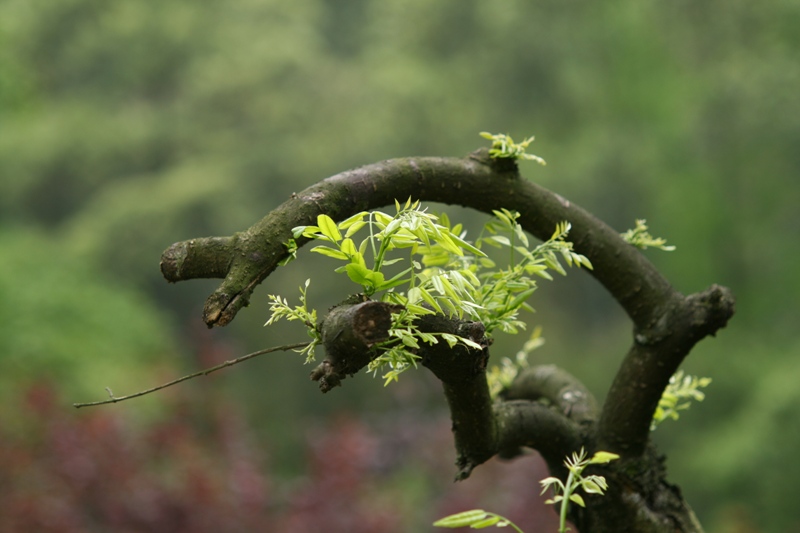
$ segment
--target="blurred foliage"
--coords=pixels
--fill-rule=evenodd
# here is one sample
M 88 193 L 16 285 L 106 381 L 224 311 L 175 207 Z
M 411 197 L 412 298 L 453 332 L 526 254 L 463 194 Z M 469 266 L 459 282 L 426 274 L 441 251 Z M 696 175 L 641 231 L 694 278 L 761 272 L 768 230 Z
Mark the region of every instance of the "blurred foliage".
M 737 296 L 737 315 L 718 340 L 704 341 L 689 360 L 686 371 L 714 378 L 706 401 L 656 437 L 670 455 L 669 465 L 705 523 L 729 524 L 728 512 L 749 517 L 763 531 L 791 530 L 793 502 L 784 463 L 800 445 L 794 387 L 786 376 L 800 353 L 796 339 L 799 257 L 800 98 L 800 4 L 790 0 L 749 3 L 742 0 L 592 2 L 439 0 L 334 1 L 330 0 L 200 2 L 121 0 L 6 0 L 0 4 L 0 285 L 4 307 L 0 324 L 0 394 L 5 399 L 36 374 L 61 382 L 71 402 L 108 386 L 125 393 L 152 384 L 154 364 L 174 370 L 203 362 L 174 357 L 176 348 L 206 342 L 193 326 L 211 282 L 165 286 L 156 267 L 160 252 L 174 241 L 203 235 L 228 234 L 250 225 L 291 194 L 332 173 L 389 157 L 409 155 L 462 155 L 483 144 L 476 134 L 484 130 L 536 135 L 536 150 L 549 166 L 525 166 L 524 174 L 589 209 L 622 232 L 637 218 L 646 218 L 653 232 L 679 247 L 673 255 L 646 252 L 681 291 L 697 291 L 714 282 L 729 285 Z M 419 377 L 424 394 L 383 393 L 379 383 L 355 379 L 331 397 L 319 398 L 297 359 L 276 357 L 252 363 L 249 371 L 229 370 L 230 393 L 293 463 L 299 461 L 286 420 L 312 412 L 321 417 L 336 409 L 382 410 L 402 400 L 441 409 L 435 382 Z M 601 396 L 629 340 L 627 321 L 590 278 L 575 276 L 537 292 L 535 323 L 543 323 L 548 345 L 536 355 L 565 365 Z M 320 308 L 344 297 L 320 262 L 301 251 L 299 262 L 274 274 L 228 331 L 212 333 L 212 339 L 226 338 L 236 352 L 302 339 L 302 331 L 263 329 L 270 287 L 297 287 L 313 276 Z M 516 353 L 524 338 L 501 338 L 492 348 L 497 356 Z M 712 455 L 701 477 L 690 465 Z M 281 413 L 258 407 L 280 404 Z
M 189 533 L 258 531 L 317 532 L 322 527 L 332 533 L 386 533 L 424 530 L 438 511 L 489 500 L 533 531 L 551 529 L 556 519 L 526 483 L 545 474 L 545 463 L 535 456 L 511 464 L 492 461 L 483 468 L 477 483 L 454 486 L 450 480 L 450 437 L 446 417 L 413 416 L 402 425 L 368 424 L 349 417 L 339 417 L 307 430 L 298 449 L 306 463 L 291 484 L 268 475 L 271 458 L 233 404 L 212 394 L 191 402 L 179 399 L 166 402 L 163 419 L 144 426 L 109 410 L 65 414 L 58 402 L 59 390 L 39 381 L 14 398 L 23 420 L 13 431 L 0 427 L 0 530 L 5 532 L 84 533 L 89 531 Z
M 95 397 L 104 393 L 98 382 L 110 385 L 131 380 L 143 381 L 155 375 L 154 370 L 169 365 L 169 358 L 177 349 L 169 334 L 168 318 L 143 296 L 123 283 L 105 278 L 68 254 L 63 243 L 30 229 L 10 227 L 0 230 L 0 248 L 4 252 L 0 267 L 0 332 L 0 413 L 6 415 L 15 412 L 16 397 L 30 385 L 44 380 L 56 383 L 67 397 Z

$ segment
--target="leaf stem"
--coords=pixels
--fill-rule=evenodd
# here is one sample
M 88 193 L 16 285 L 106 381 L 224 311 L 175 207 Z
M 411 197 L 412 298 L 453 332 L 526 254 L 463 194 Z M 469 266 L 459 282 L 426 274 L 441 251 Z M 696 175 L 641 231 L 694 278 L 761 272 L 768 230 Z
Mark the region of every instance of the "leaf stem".
M 563 498 L 561 503 L 559 533 L 566 533 L 566 518 L 569 502 L 569 497 L 572 495 L 575 473 L 576 472 L 571 468 L 565 486 Z

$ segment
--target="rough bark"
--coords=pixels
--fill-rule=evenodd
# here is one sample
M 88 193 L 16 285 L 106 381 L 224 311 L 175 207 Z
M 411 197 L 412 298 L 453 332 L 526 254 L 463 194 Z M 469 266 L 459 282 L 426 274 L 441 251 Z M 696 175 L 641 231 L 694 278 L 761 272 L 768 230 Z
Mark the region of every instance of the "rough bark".
M 484 372 L 489 351 L 481 325 L 434 317 L 423 326 L 430 331 L 456 331 L 484 344 L 484 349 L 428 347 L 420 349 L 421 362 L 441 380 L 451 410 L 458 461 L 458 479 L 467 477 L 472 469 L 496 454 L 510 458 L 525 447 L 538 449 L 555 475 L 564 476 L 563 459 L 583 445 L 591 453 L 601 449 L 621 454 L 621 460 L 596 469 L 609 479 L 610 490 L 606 496 L 587 498 L 587 508 L 575 510 L 573 520 L 583 533 L 613 531 L 649 532 L 702 530 L 677 488 L 667 483 L 662 460 L 649 444 L 649 428 L 654 409 L 671 375 L 698 341 L 724 327 L 734 311 L 734 301 L 729 289 L 717 286 L 687 297 L 677 292 L 644 256 L 620 238 L 619 233 L 568 200 L 520 177 L 515 162 L 490 159 L 484 149 L 463 158 L 407 158 L 385 161 L 337 174 L 297 193 L 250 228 L 233 236 L 204 238 L 174 244 L 162 255 L 162 273 L 171 282 L 204 277 L 224 278 L 205 304 L 203 317 L 208 326 L 227 325 L 248 302 L 254 288 L 270 274 L 287 255 L 285 247 L 293 227 L 313 224 L 320 213 L 339 221 L 358 212 L 388 205 L 399 199 L 411 198 L 467 206 L 487 213 L 500 208 L 518 211 L 523 228 L 541 240 L 549 237 L 558 221 L 569 221 L 575 250 L 591 259 L 594 276 L 629 315 L 634 327 L 633 341 L 601 409 L 583 385 L 567 373 L 555 367 L 541 367 L 522 373 L 500 401 L 491 402 Z M 327 358 L 312 374 L 325 391 L 364 367 L 374 355 L 371 345 L 386 337 L 386 304 L 362 302 L 335 308 L 322 324 Z

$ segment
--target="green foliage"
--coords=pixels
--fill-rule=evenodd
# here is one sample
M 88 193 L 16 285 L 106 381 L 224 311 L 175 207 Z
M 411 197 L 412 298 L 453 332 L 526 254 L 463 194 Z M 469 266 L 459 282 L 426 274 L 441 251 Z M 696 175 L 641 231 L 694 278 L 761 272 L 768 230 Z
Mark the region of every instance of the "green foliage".
M 479 268 L 487 270 L 479 273 L 482 282 L 477 302 L 484 311 L 477 316 L 484 324 L 488 332 L 498 328 L 507 333 L 516 333 L 524 324 L 516 319 L 519 309 L 525 307 L 525 300 L 536 290 L 536 281 L 531 275 L 551 280 L 550 270 L 563 275 L 567 274 L 559 259 L 563 259 L 569 266 L 581 266 L 591 269 L 592 265 L 588 258 L 574 252 L 572 243 L 565 241 L 572 225 L 567 222 L 559 223 L 550 239 L 531 249 L 526 234 L 517 220 L 519 214 L 502 209 L 493 211 L 495 218 L 486 223 L 483 234 L 475 243 L 479 247 L 488 246 L 507 250 L 508 256 L 507 266 L 499 270 L 493 261 L 486 259 L 478 261 Z
M 585 508 L 585 503 L 582 496 L 576 492 L 579 488 L 588 494 L 603 495 L 608 486 L 604 476 L 594 475 L 583 476 L 583 472 L 586 467 L 593 464 L 605 464 L 618 459 L 619 455 L 603 451 L 596 452 L 591 458 L 587 458 L 586 451 L 582 447 L 579 452 L 572 454 L 571 458 L 567 458 L 564 463 L 569 472 L 566 483 L 555 477 L 548 477 L 540 481 L 543 488 L 541 495 L 551 488 L 555 494 L 552 499 L 547 499 L 544 503 L 554 505 L 561 502 L 559 518 L 559 533 L 565 533 L 568 529 L 566 525 L 566 517 L 570 501 Z M 475 509 L 447 516 L 434 522 L 434 526 L 447 528 L 470 527 L 476 529 L 480 529 L 491 526 L 504 527 L 509 525 L 517 531 L 522 533 L 518 527 L 502 516 L 479 509 Z
M 498 527 L 505 527 L 510 526 L 519 533 L 522 533 L 521 529 L 505 517 L 479 509 L 476 509 L 447 516 L 434 522 L 432 526 L 446 528 L 452 528 L 469 527 L 473 529 L 482 529 L 493 526 Z
M 481 136 L 492 141 L 492 145 L 489 151 L 489 155 L 494 158 L 521 159 L 532 160 L 542 165 L 546 165 L 545 160 L 538 156 L 526 153 L 527 146 L 534 141 L 533 135 L 519 143 L 515 143 L 509 135 L 505 134 L 494 134 L 487 132 L 480 132 Z
M 670 245 L 666 245 L 666 239 L 653 237 L 647 230 L 646 220 L 642 219 L 637 219 L 635 228 L 627 230 L 625 233 L 621 234 L 622 238 L 628 243 L 641 249 L 646 249 L 650 247 L 658 248 L 664 251 L 674 251 L 677 247 Z
M 3 251 L 3 260 L 0 264 L 0 347 L 0 414 L 17 408 L 11 398 L 33 383 L 44 382 L 57 383 L 67 402 L 96 397 L 107 386 L 121 383 L 144 382 L 153 378 L 156 365 L 170 365 L 165 355 L 176 351 L 169 333 L 169 320 L 164 313 L 141 295 L 95 271 L 69 253 L 62 243 L 29 229 L 19 227 L 0 231 L 0 247 Z
M 310 279 L 307 279 L 303 287 L 299 287 L 300 295 L 300 306 L 290 307 L 287 300 L 277 295 L 267 295 L 271 302 L 270 307 L 271 315 L 265 326 L 271 325 L 280 319 L 284 318 L 289 321 L 300 321 L 306 326 L 308 334 L 313 340 L 306 346 L 297 350 L 300 353 L 306 355 L 306 364 L 314 360 L 316 346 L 322 342 L 321 334 L 317 326 L 317 313 L 315 309 L 309 310 L 307 306 L 307 291 L 310 284 Z
M 549 477 L 541 480 L 543 494 L 549 489 L 553 489 L 554 497 L 544 502 L 548 504 L 554 504 L 561 503 L 559 533 L 563 533 L 567 530 L 566 523 L 566 518 L 569 502 L 575 503 L 582 507 L 586 507 L 582 496 L 576 492 L 579 487 L 587 494 L 593 494 L 602 495 L 607 488 L 607 484 L 604 476 L 594 475 L 582 476 L 584 469 L 591 464 L 606 464 L 619 458 L 619 455 L 603 451 L 596 452 L 590 459 L 585 451 L 582 447 L 579 453 L 572 453 L 572 458 L 567 458 L 564 463 L 569 472 L 566 483 L 555 477 Z
M 689 375 L 684 376 L 683 371 L 678 370 L 671 378 L 660 399 L 651 423 L 651 430 L 655 430 L 658 425 L 665 420 L 670 419 L 677 420 L 679 417 L 679 411 L 688 409 L 691 405 L 690 400 L 702 401 L 705 397 L 704 393 L 698 389 L 708 386 L 713 379 L 707 377 L 701 378 Z
M 397 306 L 388 340 L 376 345 L 377 354 L 367 367 L 371 373 L 388 367 L 384 377 L 386 383 L 397 380 L 400 373 L 416 365 L 420 343 L 434 344 L 443 341 L 452 347 L 459 343 L 478 349 L 482 347 L 467 338 L 445 333 L 422 333 L 416 325 L 421 316 L 436 313 L 483 322 L 487 337 L 496 329 L 515 334 L 526 325 L 518 319 L 518 310 L 529 307 L 526 302 L 536 289 L 535 276 L 552 279 L 548 269 L 566 275 L 561 259 L 569 265 L 591 267 L 590 260 L 572 250 L 572 244 L 565 240 L 570 228 L 568 222 L 560 223 L 549 240 L 533 248 L 518 221 L 519 214 L 503 209 L 494 212 L 495 217 L 485 224 L 482 236 L 473 245 L 466 241 L 460 224 L 452 227 L 447 216 L 436 217 L 410 199 L 403 205 L 395 201 L 396 214 L 392 216 L 380 211 L 361 212 L 337 224 L 325 214 L 318 215 L 317 225 L 293 228 L 294 238 L 304 237 L 325 243 L 314 247 L 310 251 L 346 263 L 335 269 L 358 285 L 367 299 L 382 291 L 381 300 Z M 274 295 L 269 296 L 272 302 L 270 324 L 283 317 L 304 322 L 314 340 L 311 350 L 305 350 L 309 358 L 313 357 L 313 347 L 320 342 L 315 312 L 307 310 L 304 291 L 300 307 L 290 308 L 286 300 Z M 481 250 L 484 245 L 508 251 L 508 265 L 502 269 Z M 406 267 L 391 276 L 385 273 L 387 268 L 397 263 Z M 290 253 L 297 247 L 291 240 L 286 246 Z M 406 257 L 396 257 L 391 252 L 406 253 Z

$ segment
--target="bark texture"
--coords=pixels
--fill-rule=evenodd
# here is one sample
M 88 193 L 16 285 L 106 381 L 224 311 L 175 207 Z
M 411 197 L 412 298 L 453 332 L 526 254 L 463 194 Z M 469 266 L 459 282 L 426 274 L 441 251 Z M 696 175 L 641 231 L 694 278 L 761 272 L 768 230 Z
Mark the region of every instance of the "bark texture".
M 392 204 L 394 200 L 410 198 L 465 206 L 488 213 L 499 208 L 519 211 L 522 227 L 538 238 L 547 240 L 557 223 L 569 220 L 575 251 L 588 257 L 594 266 L 592 274 L 629 315 L 634 327 L 632 343 L 601 407 L 579 381 L 557 366 L 537 367 L 521 374 L 498 402 L 491 402 L 485 372 L 489 349 L 480 324 L 433 317 L 418 326 L 424 331 L 457 332 L 483 345 L 481 350 L 459 346 L 451 350 L 439 345 L 420 349 L 421 360 L 442 382 L 452 415 L 459 480 L 495 454 L 510 458 L 528 448 L 539 450 L 555 476 L 565 477 L 563 459 L 583 445 L 590 454 L 600 449 L 621 454 L 621 460 L 595 469 L 609 480 L 610 491 L 603 497 L 588 497 L 586 509 L 573 509 L 573 521 L 582 532 L 690 532 L 703 531 L 677 488 L 666 481 L 664 462 L 649 442 L 650 420 L 668 380 L 697 342 L 724 327 L 734 311 L 734 298 L 727 288 L 714 285 L 699 293 L 686 296 L 676 291 L 644 256 L 599 219 L 569 201 L 521 177 L 514 161 L 493 161 L 484 149 L 463 158 L 402 158 L 381 162 L 340 173 L 297 193 L 250 228 L 232 236 L 199 238 L 174 244 L 163 253 L 161 269 L 168 282 L 208 277 L 224 279 L 205 304 L 203 319 L 210 327 L 227 325 L 248 302 L 255 287 L 269 275 L 288 254 L 285 247 L 294 226 L 313 225 L 319 213 L 340 221 L 358 212 Z M 385 303 L 353 301 L 333 309 L 321 324 L 327 358 L 311 375 L 327 391 L 368 364 L 373 356 L 372 345 L 387 337 L 390 309 Z

